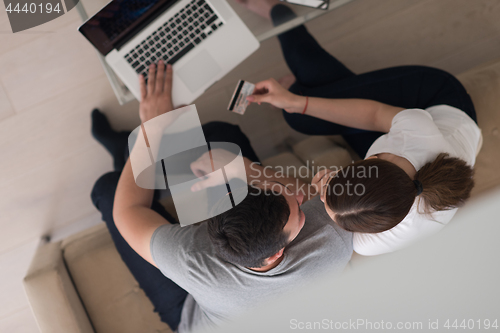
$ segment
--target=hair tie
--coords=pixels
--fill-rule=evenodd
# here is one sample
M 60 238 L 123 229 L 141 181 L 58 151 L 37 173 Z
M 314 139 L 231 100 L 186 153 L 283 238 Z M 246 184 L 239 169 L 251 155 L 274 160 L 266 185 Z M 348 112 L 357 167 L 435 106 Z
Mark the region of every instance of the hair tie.
M 422 183 L 418 180 L 413 180 L 413 182 L 417 190 L 417 192 L 416 196 L 420 195 L 423 191 L 423 187 Z

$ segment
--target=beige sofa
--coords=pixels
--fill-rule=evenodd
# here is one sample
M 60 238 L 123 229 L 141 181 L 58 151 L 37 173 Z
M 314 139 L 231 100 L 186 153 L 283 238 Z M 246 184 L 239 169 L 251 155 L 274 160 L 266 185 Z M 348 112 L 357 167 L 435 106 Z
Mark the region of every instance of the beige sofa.
M 153 312 L 153 307 L 120 258 L 104 224 L 100 225 L 55 243 L 45 243 L 37 251 L 24 281 L 25 289 L 41 332 L 65 333 L 80 332 L 115 333 L 129 333 L 170 332 L 170 328 L 159 320 L 159 316 Z M 476 185 L 474 195 L 500 185 L 500 176 L 494 168 L 500 164 L 500 111 L 500 60 L 480 66 L 460 75 L 459 79 L 464 83 L 476 106 L 479 124 L 483 131 L 484 141 L 482 150 L 477 159 L 476 166 Z M 357 158 L 339 137 L 311 137 L 303 141 L 290 146 L 290 151 L 267 159 L 263 164 L 273 166 L 303 166 L 308 160 L 310 165 L 321 166 L 344 165 Z M 172 212 L 172 203 L 167 200 L 164 204 Z

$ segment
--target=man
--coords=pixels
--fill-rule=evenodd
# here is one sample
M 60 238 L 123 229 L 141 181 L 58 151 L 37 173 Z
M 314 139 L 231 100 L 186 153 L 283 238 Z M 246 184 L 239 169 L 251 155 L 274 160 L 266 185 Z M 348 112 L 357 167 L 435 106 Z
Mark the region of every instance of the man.
M 181 228 L 154 198 L 154 191 L 138 187 L 134 180 L 130 162 L 128 160 L 123 169 L 105 175 L 98 180 L 92 192 L 93 202 L 101 212 L 121 256 L 165 322 L 174 330 L 181 332 L 218 325 L 269 299 L 293 290 L 322 273 L 340 273 L 350 259 L 352 252 L 352 235 L 331 223 L 318 197 L 301 206 L 304 196 L 286 179 L 271 177 L 248 187 L 249 194 L 238 206 L 205 222 Z M 148 84 L 140 77 L 141 92 L 140 117 L 143 123 L 172 110 L 171 95 L 172 68 L 160 62 L 157 69 L 151 64 Z M 213 123 L 203 126 L 208 141 L 232 141 L 240 146 L 247 166 L 257 159 L 246 138 L 235 125 Z M 93 135 L 114 155 L 118 154 L 109 136 L 94 128 L 104 126 L 94 121 Z M 247 169 L 253 179 L 255 167 Z M 192 168 L 202 168 L 199 163 Z

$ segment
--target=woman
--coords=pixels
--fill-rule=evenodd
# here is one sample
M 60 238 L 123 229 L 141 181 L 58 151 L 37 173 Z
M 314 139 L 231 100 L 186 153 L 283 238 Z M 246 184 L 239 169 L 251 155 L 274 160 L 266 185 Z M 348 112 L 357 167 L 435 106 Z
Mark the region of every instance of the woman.
M 248 97 L 249 102 L 266 102 L 284 110 L 284 117 L 293 129 L 309 135 L 327 135 L 342 134 L 351 147 L 365 160 L 357 162 L 338 172 L 320 172 L 312 179 L 322 190 L 321 197 L 329 214 L 335 222 L 345 229 L 354 232 L 354 251 L 364 255 L 375 255 L 394 251 L 424 236 L 439 230 L 450 221 L 459 206 L 467 199 L 473 186 L 472 167 L 481 144 L 481 132 L 477 126 L 474 107 L 470 98 L 458 80 L 444 71 L 422 66 L 402 66 L 356 75 L 320 47 L 303 25 L 279 36 L 284 56 L 295 78 L 295 82 L 288 88 L 271 79 L 257 83 L 254 94 Z M 293 12 L 284 5 L 275 5 L 270 12 L 274 23 L 294 16 Z M 377 170 L 376 174 L 359 173 L 361 168 Z M 357 184 L 358 193 L 348 192 L 349 188 Z

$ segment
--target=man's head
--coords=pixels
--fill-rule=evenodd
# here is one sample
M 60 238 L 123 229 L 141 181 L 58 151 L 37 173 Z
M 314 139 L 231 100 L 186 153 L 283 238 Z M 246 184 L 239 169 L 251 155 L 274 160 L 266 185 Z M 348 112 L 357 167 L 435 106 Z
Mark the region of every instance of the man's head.
M 233 208 L 208 220 L 208 232 L 219 256 L 229 262 L 252 268 L 258 268 L 274 263 L 283 253 L 284 247 L 296 237 L 304 224 L 305 217 L 299 206 L 302 202 L 303 196 L 294 194 L 282 184 L 273 182 L 261 183 L 256 186 L 248 186 L 248 194 L 242 202 Z

